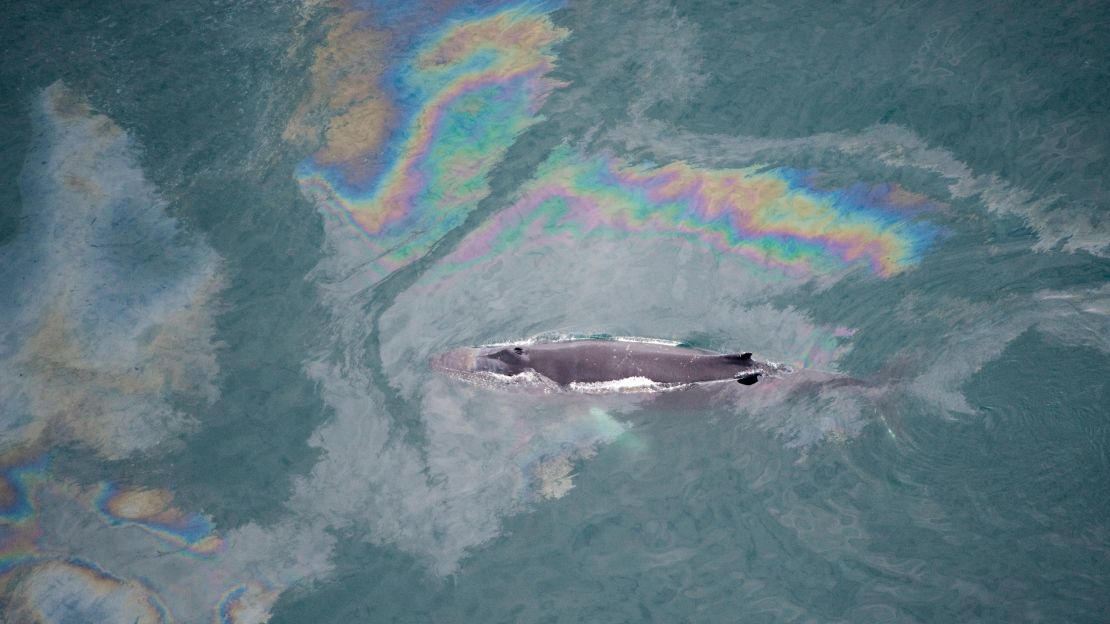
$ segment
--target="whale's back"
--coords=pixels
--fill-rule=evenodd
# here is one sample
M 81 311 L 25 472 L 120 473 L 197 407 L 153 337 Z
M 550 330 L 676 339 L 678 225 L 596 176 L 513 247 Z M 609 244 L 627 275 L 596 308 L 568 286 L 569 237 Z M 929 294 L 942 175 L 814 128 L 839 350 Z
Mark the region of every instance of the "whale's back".
M 642 378 L 665 384 L 683 384 L 730 379 L 753 365 L 750 356 L 728 355 L 696 348 L 653 343 L 604 340 L 584 340 L 530 345 L 525 353 L 530 368 L 559 384 L 608 382 L 634 378 Z

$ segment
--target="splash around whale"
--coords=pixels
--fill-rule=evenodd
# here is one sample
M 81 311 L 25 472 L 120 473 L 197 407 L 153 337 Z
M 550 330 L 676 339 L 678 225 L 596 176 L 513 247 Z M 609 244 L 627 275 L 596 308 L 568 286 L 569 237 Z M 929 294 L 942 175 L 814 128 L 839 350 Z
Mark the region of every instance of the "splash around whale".
M 762 377 L 791 372 L 789 367 L 772 362 L 754 360 L 751 353 L 722 353 L 662 340 L 626 337 L 561 337 L 556 339 L 545 338 L 454 349 L 430 358 L 432 368 L 453 377 L 481 385 L 537 390 L 548 392 L 563 391 L 600 394 L 666 392 L 725 382 L 753 385 Z

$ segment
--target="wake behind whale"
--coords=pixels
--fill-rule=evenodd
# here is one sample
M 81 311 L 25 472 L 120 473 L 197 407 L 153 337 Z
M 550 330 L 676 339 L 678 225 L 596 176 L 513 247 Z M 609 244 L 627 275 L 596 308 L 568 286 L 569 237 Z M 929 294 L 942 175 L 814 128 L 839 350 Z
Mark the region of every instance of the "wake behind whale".
M 538 339 L 454 349 L 433 357 L 430 362 L 434 369 L 454 377 L 483 385 L 540 390 L 545 392 L 564 391 L 596 394 L 666 392 L 725 382 L 753 385 L 763 376 L 790 371 L 788 367 L 772 362 L 754 360 L 751 353 L 727 354 L 660 340 L 637 338 L 591 338 Z

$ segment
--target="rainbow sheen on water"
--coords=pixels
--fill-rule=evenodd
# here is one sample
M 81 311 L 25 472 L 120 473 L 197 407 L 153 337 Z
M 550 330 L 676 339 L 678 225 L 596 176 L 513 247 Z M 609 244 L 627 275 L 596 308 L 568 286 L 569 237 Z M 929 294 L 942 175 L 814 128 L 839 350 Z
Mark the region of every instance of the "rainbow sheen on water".
M 449 259 L 459 267 L 497 256 L 515 245 L 544 244 L 606 234 L 675 237 L 696 241 L 722 255 L 733 255 L 787 274 L 804 277 L 832 273 L 857 265 L 880 277 L 891 277 L 916 265 L 937 235 L 939 229 L 918 217 L 930 202 L 892 185 L 869 186 L 858 185 L 837 191 L 815 188 L 812 175 L 790 169 L 701 169 L 680 161 L 662 166 L 630 165 L 608 155 L 584 156 L 564 145 L 555 151 L 511 207 L 476 229 Z
M 4 606 L 5 621 L 17 622 L 127 622 L 133 624 L 165 624 L 175 621 L 157 595 L 139 580 L 119 578 L 93 563 L 76 559 L 63 561 L 45 561 L 35 564 L 18 579 L 9 594 L 9 600 Z
M 32 456 L 22 453 L 13 453 L 0 459 L 0 576 L 22 564 L 34 560 L 37 554 L 36 541 L 41 534 L 36 523 L 36 512 L 33 494 L 36 487 L 45 479 L 49 469 L 50 459 L 48 455 Z
M 102 483 L 94 501 L 95 508 L 110 526 L 130 525 L 140 527 L 177 548 L 202 556 L 211 556 L 223 550 L 224 545 L 210 519 L 201 514 L 185 512 L 172 505 L 173 493 L 163 490 L 135 489 L 122 489 L 112 483 Z
M 418 258 L 445 233 L 458 226 L 488 193 L 487 175 L 521 133 L 542 119 L 537 111 L 558 82 L 546 77 L 555 65 L 554 46 L 567 36 L 567 31 L 555 27 L 544 11 L 534 5 L 523 5 L 476 15 L 447 24 L 407 57 L 397 75 L 396 101 L 405 107 L 405 124 L 388 149 L 388 169 L 369 185 L 351 179 L 349 163 L 330 166 L 313 157 L 303 162 L 296 175 L 304 192 L 332 214 L 361 231 L 374 257 L 368 269 L 380 277 Z

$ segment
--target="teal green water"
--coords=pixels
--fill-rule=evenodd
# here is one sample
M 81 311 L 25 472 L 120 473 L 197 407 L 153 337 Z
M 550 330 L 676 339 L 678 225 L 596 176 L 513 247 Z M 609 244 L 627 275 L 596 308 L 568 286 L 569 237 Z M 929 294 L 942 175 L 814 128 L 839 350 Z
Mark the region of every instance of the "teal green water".
M 1056 5 L 729 3 L 178 3 L 13 3 L 0 27 L 0 289 L 0 622 L 1102 622 L 1110 610 L 1110 285 L 1110 144 L 1108 7 L 1097 2 Z M 536 396 L 468 385 L 430 371 L 427 358 L 449 349 L 549 332 L 655 337 L 791 363 L 796 373 L 749 387 L 683 395 Z M 757 191 L 733 206 L 739 216 L 717 217 L 707 208 Z

